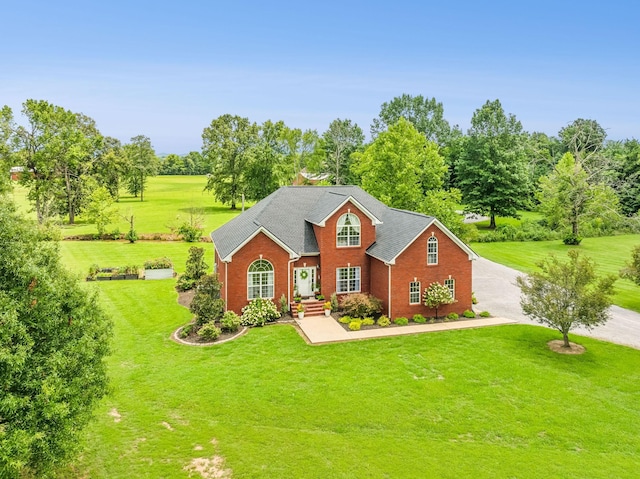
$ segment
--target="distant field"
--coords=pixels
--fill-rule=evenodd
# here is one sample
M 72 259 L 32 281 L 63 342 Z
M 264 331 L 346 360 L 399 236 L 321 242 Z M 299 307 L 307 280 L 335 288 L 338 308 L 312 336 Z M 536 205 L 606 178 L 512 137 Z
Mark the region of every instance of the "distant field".
M 120 214 L 128 216 L 133 213 L 135 220 L 135 228 L 138 233 L 169 233 L 169 225 L 189 219 L 189 209 L 194 208 L 199 209 L 204 221 L 204 235 L 208 235 L 213 230 L 237 215 L 241 210 L 232 211 L 229 206 L 216 202 L 211 194 L 203 191 L 206 181 L 205 176 L 158 176 L 149 178 L 147 189 L 144 194 L 144 202 L 130 195 L 123 190 L 118 203 Z M 77 217 L 76 225 L 62 224 L 63 236 L 97 233 L 95 225 L 87 223 L 82 214 Z M 14 199 L 23 212 L 29 212 L 30 206 L 26 199 L 26 189 L 17 186 L 14 192 Z M 109 226 L 106 231 L 118 230 L 124 233 L 130 228 L 124 218 L 119 218 L 118 222 Z
M 549 254 L 555 254 L 562 259 L 571 247 L 565 246 L 561 241 L 478 243 L 472 244 L 472 248 L 479 254 L 488 259 L 524 272 L 530 272 L 536 269 L 535 264 Z M 640 244 L 640 235 L 622 235 L 593 238 L 585 238 L 577 249 L 594 260 L 599 274 L 611 274 L 618 275 L 619 271 L 631 258 L 631 251 L 634 246 Z M 618 279 L 615 285 L 616 293 L 614 300 L 617 305 L 640 312 L 640 287 L 628 280 Z

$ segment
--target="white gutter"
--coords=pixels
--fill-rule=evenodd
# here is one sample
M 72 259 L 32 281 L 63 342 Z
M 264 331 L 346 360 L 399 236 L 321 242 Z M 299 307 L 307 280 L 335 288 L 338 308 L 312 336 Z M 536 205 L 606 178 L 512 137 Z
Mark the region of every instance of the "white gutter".
M 391 307 L 391 300 L 392 296 L 391 285 L 391 266 L 393 266 L 389 263 L 387 264 L 388 268 L 388 316 L 390 320 L 392 318 Z

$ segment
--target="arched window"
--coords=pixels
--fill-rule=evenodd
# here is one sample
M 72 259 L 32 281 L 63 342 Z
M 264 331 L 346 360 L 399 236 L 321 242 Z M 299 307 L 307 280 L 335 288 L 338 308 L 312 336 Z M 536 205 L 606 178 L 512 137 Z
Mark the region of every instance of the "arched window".
M 431 236 L 428 240 L 427 247 L 427 264 L 434 265 L 438 264 L 438 241 L 435 236 Z
M 355 214 L 347 213 L 338 218 L 337 229 L 337 247 L 356 246 L 360 246 L 360 220 Z
M 247 280 L 248 290 L 248 299 L 261 298 L 274 298 L 274 269 L 272 264 L 268 261 L 263 259 L 255 260 L 249 267 Z

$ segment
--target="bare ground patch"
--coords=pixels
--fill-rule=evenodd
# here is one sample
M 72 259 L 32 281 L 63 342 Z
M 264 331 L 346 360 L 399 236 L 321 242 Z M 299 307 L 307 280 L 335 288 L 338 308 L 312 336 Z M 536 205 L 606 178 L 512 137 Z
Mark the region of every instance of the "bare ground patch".
M 547 344 L 551 350 L 557 353 L 564 354 L 569 354 L 574 355 L 583 354 L 586 350 L 584 347 L 578 344 L 570 342 L 569 347 L 565 347 L 563 340 L 551 340 Z
M 119 413 L 116 408 L 112 408 L 108 413 L 109 416 L 113 417 L 114 421 L 114 422 L 118 423 L 122 421 L 121 420 L 122 416 Z

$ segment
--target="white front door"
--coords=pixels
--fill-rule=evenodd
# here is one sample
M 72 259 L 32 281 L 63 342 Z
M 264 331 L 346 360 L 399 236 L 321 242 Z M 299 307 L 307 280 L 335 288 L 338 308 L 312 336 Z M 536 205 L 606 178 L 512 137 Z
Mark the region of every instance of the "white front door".
M 296 268 L 296 288 L 300 296 L 305 297 L 311 296 L 314 294 L 313 285 L 315 270 L 315 268 L 310 268 L 304 267 L 302 268 Z

